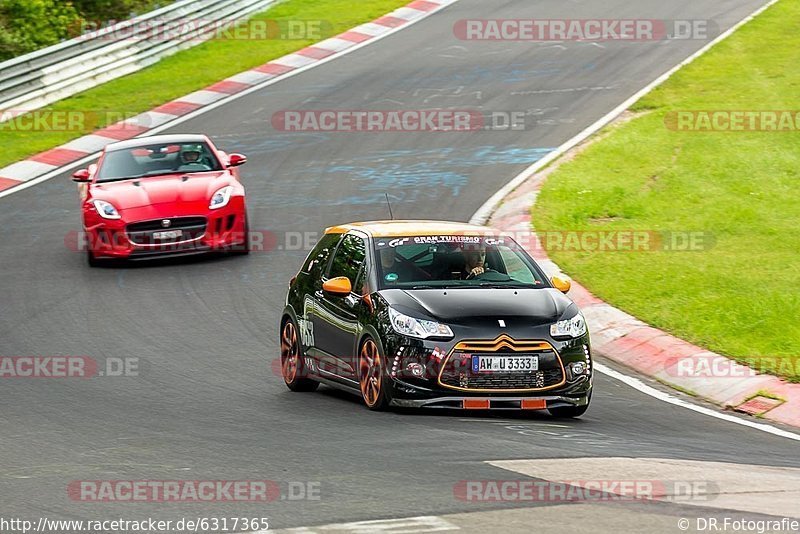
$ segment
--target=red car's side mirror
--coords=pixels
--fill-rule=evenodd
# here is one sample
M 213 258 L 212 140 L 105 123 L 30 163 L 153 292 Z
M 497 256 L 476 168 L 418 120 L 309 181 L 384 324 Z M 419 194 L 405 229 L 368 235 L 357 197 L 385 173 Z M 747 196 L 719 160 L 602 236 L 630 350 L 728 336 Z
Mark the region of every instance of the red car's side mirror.
M 74 172 L 72 176 L 72 180 L 76 182 L 90 182 L 90 174 L 88 169 L 81 169 L 75 172 Z
M 247 162 L 247 157 L 244 155 L 236 153 L 229 154 L 229 167 L 235 167 L 243 165 Z

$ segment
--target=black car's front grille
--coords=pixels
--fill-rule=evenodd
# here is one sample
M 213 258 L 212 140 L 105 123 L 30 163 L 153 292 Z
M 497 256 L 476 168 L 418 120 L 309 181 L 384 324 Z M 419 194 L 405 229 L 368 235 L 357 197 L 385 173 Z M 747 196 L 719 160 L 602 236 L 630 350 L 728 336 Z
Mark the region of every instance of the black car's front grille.
M 168 245 L 172 243 L 190 241 L 202 237 L 205 233 L 207 223 L 205 217 L 178 217 L 180 218 L 159 219 L 134 223 L 127 225 L 126 230 L 128 237 L 134 244 L 155 246 Z M 181 232 L 179 237 L 163 238 L 157 234 L 176 230 Z
M 552 369 L 541 371 L 533 371 L 525 373 L 499 373 L 479 375 L 468 373 L 463 375 L 457 374 L 442 375 L 442 382 L 446 385 L 466 389 L 490 389 L 494 390 L 513 389 L 542 389 L 559 384 L 562 380 L 563 375 L 560 369 Z
M 456 349 L 447 359 L 444 364 L 439 379 L 442 386 L 468 391 L 539 390 L 555 387 L 563 383 L 565 379 L 564 370 L 559 357 L 552 348 L 534 351 L 516 351 L 511 347 L 507 347 L 505 352 L 490 352 Z M 490 356 L 513 356 L 534 355 L 538 356 L 538 370 L 505 372 L 489 371 L 477 372 L 473 371 L 471 363 L 473 355 Z

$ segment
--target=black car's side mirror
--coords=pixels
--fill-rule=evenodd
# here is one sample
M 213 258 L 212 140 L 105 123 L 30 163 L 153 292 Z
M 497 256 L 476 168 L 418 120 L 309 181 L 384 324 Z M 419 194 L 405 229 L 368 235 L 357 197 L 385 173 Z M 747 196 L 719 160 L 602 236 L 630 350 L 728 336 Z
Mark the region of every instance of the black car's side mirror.
M 323 291 L 331 295 L 341 297 L 349 296 L 352 291 L 352 286 L 350 280 L 345 277 L 337 277 L 332 279 L 328 280 L 323 283 Z

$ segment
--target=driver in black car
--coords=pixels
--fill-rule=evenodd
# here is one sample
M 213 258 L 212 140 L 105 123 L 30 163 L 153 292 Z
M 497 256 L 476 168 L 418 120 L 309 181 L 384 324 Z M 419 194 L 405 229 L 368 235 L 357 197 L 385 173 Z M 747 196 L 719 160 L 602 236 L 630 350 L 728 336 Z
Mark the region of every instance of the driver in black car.
M 466 280 L 472 279 L 485 273 L 489 269 L 485 267 L 486 251 L 486 246 L 482 243 L 471 243 L 462 245 L 462 252 L 464 259 L 464 267 L 461 273 L 461 279 Z

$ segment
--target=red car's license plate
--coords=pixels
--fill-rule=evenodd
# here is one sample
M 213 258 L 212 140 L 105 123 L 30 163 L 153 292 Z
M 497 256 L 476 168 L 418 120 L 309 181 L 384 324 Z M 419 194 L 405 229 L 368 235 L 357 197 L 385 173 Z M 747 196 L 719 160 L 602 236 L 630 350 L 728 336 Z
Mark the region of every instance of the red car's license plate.
M 158 240 L 174 240 L 179 238 L 183 235 L 181 230 L 171 230 L 169 231 L 162 231 L 153 233 L 153 239 Z

